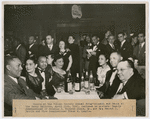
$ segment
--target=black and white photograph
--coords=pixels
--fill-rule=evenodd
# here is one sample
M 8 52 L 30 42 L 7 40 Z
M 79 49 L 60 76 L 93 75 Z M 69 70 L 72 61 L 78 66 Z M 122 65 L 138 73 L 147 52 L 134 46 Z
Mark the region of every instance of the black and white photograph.
M 120 2 L 102 3 L 83 2 L 67 3 L 55 2 L 51 3 L 21 2 L 3 2 L 3 47 L 4 75 L 2 80 L 3 82 L 3 113 L 4 117 L 13 116 L 13 99 L 26 100 L 58 100 L 65 99 L 66 101 L 72 99 L 93 99 L 102 100 L 112 99 L 127 100 L 134 99 L 136 102 L 136 116 L 144 117 L 147 116 L 148 92 L 147 88 L 149 84 L 146 74 L 148 75 L 148 27 L 149 25 L 147 21 L 148 17 L 146 10 L 148 6 L 146 2 L 131 2 L 124 3 Z

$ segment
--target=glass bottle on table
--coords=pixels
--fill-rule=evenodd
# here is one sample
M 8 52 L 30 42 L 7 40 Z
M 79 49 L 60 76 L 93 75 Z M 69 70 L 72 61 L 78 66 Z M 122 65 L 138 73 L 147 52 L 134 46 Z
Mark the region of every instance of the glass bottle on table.
M 89 87 L 89 80 L 88 71 L 86 71 L 85 80 L 84 85 L 85 89 L 88 89 Z
M 79 77 L 79 73 L 76 74 L 75 83 L 75 90 L 76 92 L 80 92 L 81 88 L 80 80 Z
M 81 78 L 81 89 L 85 88 L 84 87 L 84 73 L 82 73 Z
M 92 71 L 90 71 L 89 82 L 91 92 L 92 91 L 94 90 L 94 81 Z
M 69 71 L 66 79 L 65 86 L 65 92 L 73 91 L 72 90 L 73 86 L 72 85 L 72 77 L 70 71 Z

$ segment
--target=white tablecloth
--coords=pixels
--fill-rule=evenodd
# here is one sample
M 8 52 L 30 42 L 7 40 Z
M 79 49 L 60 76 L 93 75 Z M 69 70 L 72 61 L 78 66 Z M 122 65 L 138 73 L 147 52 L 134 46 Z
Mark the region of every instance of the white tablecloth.
M 90 91 L 90 94 L 85 94 L 85 92 L 81 91 L 79 92 L 75 92 L 72 94 L 71 94 L 65 92 L 57 93 L 53 96 L 59 99 L 100 99 L 96 91 Z

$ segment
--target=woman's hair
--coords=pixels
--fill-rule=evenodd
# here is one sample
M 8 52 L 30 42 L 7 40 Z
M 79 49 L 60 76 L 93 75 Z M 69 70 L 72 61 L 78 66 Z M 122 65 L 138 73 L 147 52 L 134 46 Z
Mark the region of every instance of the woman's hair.
M 37 58 L 34 56 L 30 56 L 30 57 L 25 60 L 27 61 L 28 60 L 32 60 L 36 65 L 37 63 Z
M 65 47 L 64 45 L 64 49 L 67 48 L 67 44 L 64 40 L 60 40 L 59 43 L 62 41 L 63 43 L 64 41 Z M 58 45 L 59 45 L 59 44 L 58 43 Z
M 98 56 L 102 55 L 106 58 L 107 61 L 109 59 L 109 55 L 105 53 L 102 53 Z M 98 58 L 99 58 L 100 57 L 98 57 Z
M 55 66 L 55 62 L 59 59 L 64 58 L 62 56 L 58 54 L 59 55 L 55 55 L 54 58 L 53 63 L 52 61 L 52 66 Z

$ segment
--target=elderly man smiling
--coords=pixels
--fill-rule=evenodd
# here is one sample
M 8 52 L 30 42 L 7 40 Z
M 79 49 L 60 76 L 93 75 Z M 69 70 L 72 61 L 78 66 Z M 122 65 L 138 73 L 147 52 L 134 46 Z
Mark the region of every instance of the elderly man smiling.
M 138 99 L 136 100 L 140 99 L 144 99 L 145 97 L 145 80 L 140 77 L 140 75 L 138 75 L 134 67 L 134 66 L 133 62 L 129 60 L 124 60 L 126 61 L 122 61 L 118 64 L 117 68 L 117 72 L 118 76 L 121 81 L 121 82 L 116 93 L 113 98 L 114 99 Z

